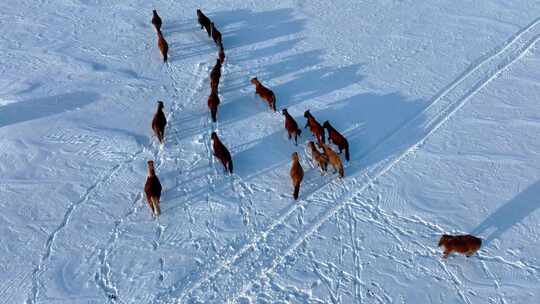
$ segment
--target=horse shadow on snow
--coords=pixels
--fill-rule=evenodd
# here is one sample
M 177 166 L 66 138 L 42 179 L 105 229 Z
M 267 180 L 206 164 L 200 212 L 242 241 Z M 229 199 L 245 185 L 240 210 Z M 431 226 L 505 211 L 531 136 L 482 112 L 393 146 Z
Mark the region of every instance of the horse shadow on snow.
M 244 62 L 279 55 L 281 59 L 269 61 L 266 65 L 264 60 L 256 62 L 257 77 L 276 93 L 278 110 L 287 107 L 295 118 L 303 131 L 298 147 L 288 141 L 284 128 L 247 143 L 228 146 L 232 153 L 235 166 L 235 172 L 241 179 L 250 180 L 266 174 L 290 162 L 291 152 L 304 150 L 303 142 L 313 139 L 308 129 L 302 129 L 306 122 L 302 114 L 305 109 L 298 109 L 299 104 L 315 100 L 319 100 L 361 82 L 365 77 L 361 72 L 362 64 L 353 64 L 342 66 L 325 66 L 324 50 L 306 50 L 300 53 L 286 54 L 304 39 L 298 35 L 305 27 L 305 20 L 294 15 L 292 9 L 278 9 L 266 12 L 257 12 L 246 10 L 208 12 L 208 16 L 215 22 L 222 33 L 227 56 L 231 55 L 231 60 L 225 63 L 224 68 L 232 62 Z M 313 114 L 321 124 L 327 119 L 337 129 L 348 138 L 351 152 L 351 164 L 346 163 L 346 177 L 359 173 L 363 168 L 404 150 L 416 142 L 414 138 L 406 138 L 402 141 L 391 142 L 390 146 L 373 156 L 372 150 L 412 119 L 426 106 L 427 101 L 409 99 L 398 92 L 389 93 L 362 93 L 341 100 L 329 99 L 328 105 L 311 109 Z M 221 87 L 222 100 L 218 114 L 218 120 L 221 127 L 249 118 L 263 111 L 271 111 L 258 97 L 254 96 L 254 89 L 249 82 L 249 71 L 238 71 L 234 70 L 225 72 Z M 189 129 L 178 127 L 181 133 L 195 134 L 207 132 L 208 125 L 193 127 L 195 121 L 203 117 L 189 118 Z M 423 119 L 413 119 L 414 125 L 406 125 L 417 135 Z M 201 38 L 212 44 L 204 31 L 200 30 Z M 195 18 L 190 28 L 199 31 Z M 274 79 L 286 76 L 286 80 L 278 82 Z M 217 185 L 217 191 L 228 183 Z M 283 120 L 281 115 L 276 115 L 277 119 Z M 208 116 L 206 109 L 202 115 Z M 182 126 L 188 121 L 179 122 Z M 183 137 L 187 134 L 176 134 Z
M 520 193 L 511 200 L 499 208 L 481 223 L 473 230 L 473 234 L 478 235 L 484 234 L 488 231 L 490 231 L 484 240 L 484 246 L 486 246 L 496 239 L 500 238 L 507 230 L 523 221 L 527 217 L 536 211 L 540 206 L 540 179 Z
M 100 96 L 99 94 L 92 92 L 84 92 L 76 92 L 26 100 L 13 103 L 0 107 L 0 128 L 6 126 L 19 123 L 42 118 L 81 108 L 97 100 Z
M 346 177 L 358 173 L 361 169 L 401 151 L 402 145 L 390 146 L 380 154 L 374 157 L 369 153 L 390 135 L 402 127 L 404 123 L 417 115 L 424 105 L 420 100 L 408 100 L 399 93 L 380 94 L 363 93 L 332 103 L 322 109 L 312 110 L 311 112 L 321 124 L 327 120 L 348 139 L 351 153 L 351 163 L 349 164 L 342 158 L 346 167 L 345 171 Z M 315 141 L 309 130 L 303 128 L 306 121 L 301 112 L 295 118 L 303 132 L 297 148 L 292 142 L 287 141 L 285 128 L 248 144 L 242 145 L 248 148 L 236 147 L 239 151 L 233 157 L 237 164 L 237 172 L 242 178 L 251 179 L 290 162 L 291 153 L 295 151 L 304 151 L 303 142 L 310 140 Z M 359 165 L 353 166 L 349 165 L 364 159 L 368 160 L 367 155 L 371 156 L 368 161 L 360 161 Z M 250 166 L 242 166 L 243 162 Z
M 222 34 L 226 55 L 230 51 L 240 48 L 260 43 L 264 43 L 271 40 L 288 36 L 302 31 L 305 23 L 303 19 L 294 16 L 292 9 L 278 9 L 270 11 L 259 12 L 246 9 L 219 11 L 213 12 L 204 10 L 202 11 L 215 23 L 217 28 Z M 194 11 L 194 18 L 187 21 L 173 21 L 164 23 L 163 30 L 166 35 L 171 37 L 170 47 L 173 52 L 177 49 L 181 50 L 180 54 L 175 57 L 182 58 L 187 58 L 204 55 L 217 54 L 217 49 L 211 39 L 204 30 L 200 28 Z M 250 55 L 250 58 L 258 58 L 270 55 L 276 52 L 275 47 L 270 47 L 264 52 L 260 52 Z M 175 42 L 184 39 L 175 39 L 180 35 L 189 35 L 198 39 L 195 43 Z M 233 55 L 234 61 L 240 59 Z M 293 47 L 289 42 L 286 46 Z M 243 60 L 248 59 L 243 56 Z M 257 54 L 258 57 L 252 57 Z M 283 45 L 281 49 L 285 49 Z M 251 52 L 247 51 L 243 54 Z

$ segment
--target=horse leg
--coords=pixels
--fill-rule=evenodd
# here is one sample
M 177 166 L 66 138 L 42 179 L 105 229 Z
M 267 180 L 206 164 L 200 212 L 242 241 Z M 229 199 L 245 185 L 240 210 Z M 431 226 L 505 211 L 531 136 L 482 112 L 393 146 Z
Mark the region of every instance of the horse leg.
M 221 161 L 224 167 L 224 172 L 227 173 L 227 162 L 223 159 L 221 159 Z
M 152 214 L 155 214 L 153 203 L 152 204 L 152 200 L 151 198 L 147 196 L 147 202 L 152 212 Z
M 444 259 L 448 258 L 448 257 L 450 253 L 450 251 L 446 250 L 443 252 L 443 257 Z

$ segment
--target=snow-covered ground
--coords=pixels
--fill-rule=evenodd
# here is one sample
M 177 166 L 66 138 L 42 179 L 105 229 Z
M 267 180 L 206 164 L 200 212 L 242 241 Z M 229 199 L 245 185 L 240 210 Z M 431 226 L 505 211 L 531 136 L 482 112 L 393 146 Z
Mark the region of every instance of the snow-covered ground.
M 537 1 L 334 1 L 192 1 L 8 0 L 0 3 L 0 169 L 0 303 L 507 303 L 532 303 L 540 297 L 540 103 L 540 6 Z M 343 181 L 332 175 L 323 176 L 309 163 L 304 142 L 312 139 L 308 130 L 303 131 L 299 147 L 288 141 L 280 114 L 274 113 L 256 96 L 249 79 L 256 76 L 276 93 L 278 109 L 286 107 L 303 127 L 307 108 L 321 122 L 328 120 L 350 140 L 352 161 L 346 165 Z M 197 25 L 195 10 L 200 6 L 222 32 L 227 57 L 220 86 L 221 104 L 216 125 L 210 122 L 206 102 L 210 91 L 208 75 L 216 60 L 217 48 Z M 471 259 L 457 254 L 444 261 L 437 243 L 442 233 L 471 233 L 484 238 L 483 248 Z M 142 194 L 148 159 L 154 159 L 164 189 L 159 220 L 153 219 Z M 212 155 L 209 137 L 214 129 L 232 152 L 236 174 L 228 177 Z M 169 122 L 163 147 L 151 136 L 150 123 L 158 100 L 163 100 Z M 150 18 L 155 7 L 164 21 L 163 32 L 170 45 L 170 63 L 162 64 Z M 289 175 L 291 152 L 299 152 L 306 173 L 297 203 L 293 200 Z

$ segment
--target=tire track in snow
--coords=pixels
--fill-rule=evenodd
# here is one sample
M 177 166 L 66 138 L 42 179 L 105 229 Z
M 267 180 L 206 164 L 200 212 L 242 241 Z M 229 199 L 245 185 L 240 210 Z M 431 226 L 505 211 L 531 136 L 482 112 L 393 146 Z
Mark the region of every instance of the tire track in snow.
M 176 76 L 179 70 L 173 65 L 169 65 L 170 70 L 171 70 L 169 74 L 174 84 L 173 86 L 174 92 L 173 96 L 175 97 L 173 106 L 174 110 L 172 112 L 173 121 L 176 120 L 176 115 L 186 108 L 186 103 L 179 103 L 176 101 L 180 99 L 180 94 L 181 90 L 179 85 L 180 83 Z M 194 104 L 194 100 L 197 93 L 199 93 L 202 88 L 204 78 L 198 78 L 199 76 L 194 75 L 200 75 L 204 66 L 199 63 L 195 65 L 194 72 L 188 75 L 194 74 L 190 77 L 191 81 L 187 87 L 190 88 L 195 88 L 191 93 L 187 99 L 190 104 Z M 181 143 L 181 139 L 179 135 L 181 131 L 177 128 L 175 123 L 171 123 L 171 132 L 174 136 L 177 143 Z M 186 205 L 185 208 L 186 213 L 188 216 L 189 221 L 193 224 L 195 220 L 192 216 L 189 209 L 190 205 Z M 182 167 L 180 165 L 181 157 L 178 156 L 174 157 L 176 166 L 178 168 Z M 195 164 L 193 163 L 184 171 L 188 172 L 194 168 Z M 176 186 L 179 187 L 180 185 L 177 179 Z M 180 147 L 178 153 L 183 152 L 183 151 Z M 198 159 L 194 162 L 197 163 Z
M 112 278 L 112 272 L 110 264 L 108 260 L 110 253 L 114 251 L 117 243 L 122 236 L 121 226 L 129 220 L 131 216 L 137 213 L 138 207 L 140 205 L 144 206 L 144 192 L 139 192 L 135 197 L 128 211 L 117 220 L 116 220 L 109 237 L 105 245 L 100 247 L 98 251 L 99 266 L 94 278 L 97 286 L 101 289 L 108 300 L 109 303 L 125 303 L 119 299 L 118 289 Z M 155 150 L 153 154 L 157 164 L 156 169 L 158 171 L 162 164 L 159 151 Z M 157 232 L 158 230 L 158 240 L 164 228 L 158 223 Z M 148 147 L 153 147 L 153 137 L 152 137 L 147 147 L 144 147 L 143 151 L 148 149 Z M 156 241 L 153 241 L 153 248 L 156 249 Z
M 200 136 L 200 140 L 204 147 L 204 154 L 208 162 L 208 173 L 205 177 L 207 190 L 205 195 L 206 197 L 206 203 L 210 212 L 214 212 L 214 208 L 212 206 L 212 195 L 215 193 L 216 187 L 215 188 L 216 180 L 220 180 L 225 179 L 220 176 L 219 169 L 219 163 L 216 164 L 213 154 L 210 138 L 211 132 L 219 130 L 219 123 L 212 123 L 208 115 L 202 115 L 199 121 L 199 131 L 193 135 L 196 136 Z M 200 107 L 199 103 L 201 100 L 205 100 L 202 91 L 204 83 L 209 83 L 209 77 L 210 71 L 206 70 L 206 74 L 202 74 L 201 66 L 207 66 L 206 63 L 201 62 L 197 64 L 198 70 L 191 79 L 197 79 L 196 88 L 188 99 L 192 101 L 196 108 Z M 215 217 L 213 217 L 205 223 L 208 234 L 213 240 L 211 246 L 217 253 L 219 246 L 215 243 L 219 240 L 216 235 L 214 228 L 216 226 L 214 221 Z M 196 95 L 201 95 L 199 99 L 196 100 Z M 174 82 L 178 85 L 178 80 Z M 202 110 L 200 112 L 206 112 L 208 111 Z M 179 132 L 175 132 L 177 135 Z
M 339 225 L 339 221 L 344 221 L 345 215 L 349 215 L 349 219 L 355 223 L 349 223 L 349 234 L 352 240 L 350 244 L 344 244 L 340 245 L 351 249 L 353 267 L 343 271 L 343 265 L 339 267 L 329 261 L 322 262 L 310 256 L 310 263 L 319 268 L 323 266 L 328 269 L 328 274 L 335 274 L 334 279 L 328 282 L 339 281 L 349 282 L 351 285 L 350 289 L 340 289 L 343 291 L 349 291 L 352 299 L 355 299 L 355 303 L 361 303 L 360 299 L 365 302 L 367 299 L 362 297 L 360 287 L 364 290 L 368 298 L 376 299 L 380 303 L 390 303 L 391 295 L 380 286 L 374 282 L 370 284 L 361 280 L 361 272 L 364 266 L 361 262 L 359 252 L 361 248 L 358 242 L 354 236 L 357 236 L 356 231 L 357 222 L 363 222 L 382 232 L 390 235 L 397 240 L 397 251 L 408 257 L 426 257 L 433 258 L 435 251 L 430 247 L 418 242 L 412 241 L 421 250 L 406 250 L 406 243 L 399 236 L 408 236 L 404 230 L 390 220 L 391 218 L 401 220 L 409 223 L 426 227 L 439 235 L 443 230 L 436 226 L 426 225 L 422 222 L 394 214 L 390 214 L 379 208 L 374 207 L 369 203 L 362 203 L 357 201 L 348 205 L 340 213 L 342 214 L 341 218 L 336 216 L 336 225 Z M 413 261 L 412 259 L 403 260 L 387 252 L 380 254 L 372 251 L 366 254 L 374 258 L 382 258 L 392 263 L 398 264 L 408 269 L 412 269 Z M 455 283 L 451 280 L 437 276 L 434 272 L 418 263 L 415 268 L 420 270 L 424 274 L 435 277 L 438 280 L 442 280 L 450 284 Z M 272 273 L 260 280 L 263 282 L 272 281 L 274 277 Z M 338 231 L 334 237 L 325 237 L 335 241 L 343 232 Z M 250 290 L 246 290 L 245 293 L 238 296 L 240 298 L 248 296 Z M 334 295 L 332 297 L 335 299 L 340 297 L 333 291 Z M 305 246 L 301 246 L 301 252 L 306 251 Z M 285 259 L 280 268 L 287 263 L 288 259 Z M 382 217 L 385 222 L 378 222 Z M 264 289 L 257 285 L 257 290 Z M 300 257 L 296 256 L 291 259 L 295 260 Z M 332 284 L 324 284 L 327 286 L 332 286 Z M 357 259 L 353 258 L 356 253 Z M 321 274 L 315 273 L 318 277 Z M 318 271 L 322 270 L 313 269 Z M 337 249 L 339 245 L 335 247 Z
M 95 276 L 96 285 L 103 291 L 109 303 L 124 303 L 119 298 L 118 290 L 112 278 L 112 271 L 108 260 L 110 253 L 115 251 L 116 246 L 122 235 L 121 227 L 126 223 L 131 223 L 130 219 L 132 215 L 136 214 L 139 206 L 144 206 L 144 192 L 139 192 L 136 196 L 130 208 L 120 219 L 115 221 L 115 225 L 109 234 L 111 234 L 105 245 L 98 250 L 99 266 Z M 168 125 L 172 125 L 176 112 L 183 109 L 183 105 L 178 105 L 178 89 L 177 80 L 169 69 L 169 75 L 172 81 L 172 86 L 174 90 L 173 97 L 173 103 L 167 116 Z M 162 145 L 155 146 L 154 136 L 152 136 L 147 146 L 142 151 L 150 150 L 156 163 L 156 169 L 159 170 L 164 162 Z M 157 250 L 160 241 L 166 227 L 157 222 L 155 237 L 152 243 L 153 250 Z M 163 269 L 164 261 L 162 257 L 159 262 L 160 266 L 160 278 L 164 278 Z M 178 134 L 174 132 L 176 141 L 179 142 Z
M 15 288 L 23 289 L 28 285 L 32 283 L 32 281 L 28 282 L 27 280 L 32 274 L 24 271 L 19 271 L 18 273 L 10 278 L 5 285 L 0 288 L 0 295 L 1 303 L 8 304 L 13 303 L 13 298 L 16 293 L 10 292 L 11 290 Z
M 32 287 L 25 303 L 30 304 L 36 303 L 39 297 L 40 281 L 41 276 L 47 269 L 47 264 L 52 253 L 54 244 L 58 234 L 68 225 L 74 212 L 80 207 L 90 200 L 91 196 L 104 184 L 111 180 L 114 176 L 123 166 L 132 162 L 144 151 L 140 150 L 131 156 L 131 158 L 121 163 L 114 166 L 93 184 L 89 187 L 86 190 L 82 197 L 77 202 L 70 204 L 65 213 L 61 222 L 49 235 L 46 241 L 44 248 L 37 265 L 32 272 Z
M 463 284 L 455 274 L 449 270 L 445 263 L 439 260 L 438 259 L 438 263 L 441 268 L 451 279 L 455 286 L 456 291 L 459 296 L 463 302 L 467 304 L 471 304 L 472 303 L 470 299 L 466 296 L 463 290 Z
M 111 180 L 114 175 L 126 165 L 132 162 L 146 151 L 143 149 L 131 155 L 131 158 L 112 167 L 104 177 L 100 179 L 87 189 L 82 198 L 77 202 L 70 205 L 67 210 L 60 225 L 50 234 L 46 242 L 44 251 L 37 266 L 32 272 L 32 286 L 29 297 L 24 303 L 36 303 L 39 296 L 40 278 L 46 269 L 46 261 L 50 258 L 57 235 L 68 225 L 72 215 L 77 209 L 88 201 L 95 191 L 99 188 L 106 182 Z M 115 300 L 116 288 L 110 278 L 110 274 L 104 275 L 110 270 L 107 261 L 107 251 L 101 248 L 98 255 L 100 262 L 100 266 L 95 278 L 97 285 L 104 290 L 106 294 L 110 294 L 106 291 L 113 291 L 112 295 L 109 299 Z M 108 55 L 93 47 L 90 47 L 83 50 L 98 54 L 102 57 L 106 57 L 117 61 L 122 60 L 115 56 Z M 112 232 L 115 236 L 118 231 L 119 227 L 119 223 L 123 223 L 125 217 L 130 215 L 134 212 L 129 211 L 123 218 L 116 222 Z M 118 236 L 110 237 L 115 240 Z M 131 211 L 137 211 L 136 208 Z
M 507 303 L 504 297 L 500 290 L 500 283 L 499 281 L 491 271 L 484 260 L 480 260 L 480 264 L 481 264 L 483 270 L 488 277 L 493 280 L 494 284 L 494 287 L 498 297 L 499 297 L 499 302 L 502 304 L 507 304 Z
M 407 156 L 415 151 L 420 146 L 454 114 L 466 104 L 470 99 L 511 65 L 525 55 L 528 51 L 540 38 L 540 18 L 537 18 L 529 25 L 512 37 L 501 49 L 497 50 L 478 64 L 465 72 L 447 88 L 437 95 L 431 105 L 401 127 L 395 132 L 381 142 L 364 157 L 368 158 L 377 157 L 379 150 L 386 150 L 395 146 L 402 146 L 407 143 L 398 144 L 401 138 L 415 138 L 415 142 L 407 146 L 402 153 L 396 154 L 381 162 L 382 164 L 363 174 L 364 181 L 356 195 L 364 192 L 375 180 L 386 173 Z M 344 198 L 342 202 L 332 207 L 321 217 L 313 223 L 281 254 L 276 255 L 271 266 L 263 270 L 259 278 L 266 276 L 271 272 L 298 248 L 306 239 L 312 235 L 337 212 L 352 201 Z M 453 98 L 454 91 L 459 91 L 462 83 L 464 93 Z M 250 289 L 253 284 L 249 284 L 239 293 L 244 293 Z M 419 121 L 425 118 L 425 122 L 418 123 L 423 128 L 413 128 Z M 464 301 L 468 301 L 465 295 L 463 295 Z M 472 78 L 472 85 L 468 82 Z M 459 279 L 455 282 L 459 285 Z
M 170 78 L 173 91 L 172 95 L 173 101 L 169 111 L 167 119 L 170 126 L 174 126 L 175 117 L 177 113 L 185 108 L 184 104 L 178 102 L 180 98 L 180 82 L 177 77 L 178 70 L 172 66 L 170 62 L 167 62 L 167 71 Z M 168 226 L 161 225 L 159 217 L 156 220 L 156 224 L 155 237 L 152 243 L 152 247 L 154 251 L 157 251 L 161 243 L 165 230 Z M 187 88 L 194 88 L 188 100 L 192 100 L 202 87 L 202 81 L 196 84 L 197 78 L 191 77 L 192 82 Z M 164 267 L 165 261 L 164 257 L 162 256 L 158 259 L 159 269 L 159 274 L 158 278 L 159 284 L 164 281 L 165 277 Z M 161 146 L 155 158 L 159 159 L 158 170 L 164 163 L 163 152 L 163 146 Z M 179 132 L 172 127 L 168 128 L 173 131 L 175 141 L 173 144 L 180 144 Z M 199 63 L 191 70 L 195 71 L 191 74 L 195 74 L 200 67 Z M 174 158 L 176 164 L 178 164 L 180 158 L 177 154 Z
M 309 254 L 310 262 L 312 263 L 313 267 L 313 271 L 325 285 L 327 289 L 330 296 L 330 300 L 331 300 L 333 304 L 337 304 L 340 302 L 339 299 L 339 287 L 341 283 L 341 280 L 333 280 L 322 272 L 319 266 L 315 261 L 315 258 L 312 252 Z M 336 281 L 338 285 L 334 286 L 335 285 Z
M 254 233 L 258 223 L 257 218 L 258 212 L 251 196 L 256 192 L 251 185 L 243 179 L 240 175 L 233 173 L 231 177 L 231 189 L 235 196 L 236 200 L 239 204 L 238 209 L 239 214 L 242 216 L 242 222 L 247 229 L 247 236 Z M 245 72 L 240 66 L 230 62 L 231 58 L 230 54 L 223 66 L 223 70 L 221 83 L 227 83 L 227 77 L 229 73 L 234 73 Z M 227 100 L 220 96 L 221 102 L 223 103 Z
M 318 260 L 314 256 L 310 256 L 310 261 L 314 267 L 314 271 L 318 272 L 317 275 L 319 276 L 323 270 L 322 267 L 328 273 L 338 274 L 341 276 L 337 279 L 346 283 L 350 283 L 356 285 L 365 289 L 368 297 L 373 298 L 379 303 L 391 303 L 393 302 L 389 294 L 382 287 L 375 283 L 372 283 L 369 285 L 362 281 L 358 279 L 356 275 L 349 272 L 333 264 Z M 353 292 L 354 303 L 362 303 L 364 299 L 360 297 L 355 297 Z M 341 299 L 339 295 L 335 295 L 336 298 Z M 333 281 L 330 277 L 328 281 Z
M 119 299 L 118 290 L 112 279 L 112 274 L 110 265 L 108 261 L 109 253 L 113 251 L 114 247 L 120 236 L 120 228 L 124 222 L 130 218 L 134 214 L 136 214 L 138 205 L 143 202 L 144 197 L 143 193 L 139 193 L 133 201 L 132 208 L 118 220 L 115 221 L 115 225 L 107 242 L 107 244 L 98 251 L 98 256 L 100 264 L 98 270 L 95 275 L 95 281 L 97 286 L 101 288 L 109 302 L 114 303 L 118 301 L 121 303 L 124 302 Z
M 229 177 L 220 177 L 219 169 L 215 167 L 220 167 L 220 163 L 215 161 L 210 139 L 210 133 L 219 130 L 219 121 L 214 124 L 210 122 L 210 117 L 208 115 L 201 117 L 200 124 L 201 132 L 194 134 L 197 135 L 202 133 L 202 139 L 205 149 L 206 156 L 209 161 L 209 174 L 206 175 L 208 190 L 206 194 L 206 202 L 211 213 L 212 212 L 211 199 L 211 194 L 215 193 L 216 188 L 215 185 L 217 179 L 223 180 Z M 253 190 L 238 174 L 233 174 L 230 178 L 230 183 L 233 193 L 237 194 L 236 200 L 240 203 L 239 212 L 243 218 L 244 225 L 248 226 L 251 222 L 249 219 L 251 213 L 256 211 L 253 200 L 248 194 L 253 194 Z M 214 240 L 219 241 L 214 230 L 215 224 L 209 220 L 206 223 L 207 232 Z M 179 289 L 180 287 L 179 283 L 169 287 L 168 292 L 157 294 L 157 300 L 159 303 L 163 297 Z M 214 241 L 211 245 L 216 254 L 214 257 L 219 259 L 222 254 Z M 209 80 L 210 71 L 209 70 L 204 78 L 199 78 L 199 89 L 202 89 L 202 85 L 205 79 L 209 84 Z M 232 65 L 229 63 L 225 63 L 222 68 L 222 83 L 227 74 L 227 67 Z M 196 90 L 188 100 L 193 100 L 196 94 L 200 90 Z M 196 75 L 201 75 L 200 71 L 197 73 L 192 73 L 192 78 Z M 220 93 L 220 101 L 224 101 L 223 97 Z M 224 248 L 224 252 L 227 252 L 228 248 Z M 247 197 L 247 203 L 243 202 Z M 254 221 L 256 224 L 256 219 L 254 216 Z M 200 68 L 201 63 L 197 64 Z M 173 82 L 178 83 L 175 79 Z
M 357 237 L 358 233 L 357 228 L 357 220 L 354 214 L 350 205 L 347 207 L 349 222 L 349 231 L 352 251 L 352 255 L 354 268 L 354 298 L 357 303 L 362 303 L 363 301 L 362 294 L 360 288 L 362 285 L 366 285 L 362 281 L 361 275 L 362 271 L 362 264 L 360 258 L 360 246 Z
M 247 228 L 248 235 L 255 232 L 254 231 L 257 225 L 257 211 L 252 196 L 255 192 L 251 186 L 239 175 L 232 173 L 231 188 L 233 193 L 236 194 L 236 199 L 239 203 L 239 213 L 242 217 L 242 222 Z M 229 73 L 238 73 L 243 71 L 241 67 L 231 62 L 230 54 L 223 65 L 222 70 L 223 70 L 221 83 L 227 83 L 227 77 Z M 221 103 L 225 103 L 226 99 L 220 96 Z M 231 67 L 233 71 L 230 71 Z
M 219 169 L 219 162 L 216 163 L 213 153 L 213 148 L 211 142 L 211 133 L 215 131 L 217 132 L 219 128 L 218 122 L 215 123 L 211 122 L 211 118 L 207 115 L 203 115 L 200 120 L 200 129 L 203 131 L 202 138 L 205 154 L 208 161 L 208 174 L 206 174 L 207 189 L 206 194 L 206 202 L 209 212 L 214 214 L 214 210 L 212 206 L 212 200 L 211 196 L 216 194 L 215 180 L 220 179 Z M 215 217 L 210 218 L 212 219 L 206 221 L 206 225 L 208 234 L 213 240 L 211 245 L 215 252 L 218 253 L 216 242 L 218 239 L 214 230 L 215 224 Z M 210 71 L 207 71 L 206 75 L 201 79 L 201 83 L 206 80 L 207 83 L 210 83 Z M 218 91 L 219 93 L 219 86 Z
M 366 169 L 361 176 L 363 182 L 360 182 L 355 177 L 340 187 L 348 189 L 359 184 L 363 185 L 358 192 L 363 192 L 379 177 L 387 172 L 404 158 L 415 151 L 419 147 L 474 95 L 494 79 L 509 66 L 523 55 L 538 39 L 540 18 L 537 18 L 529 25 L 517 33 L 501 47 L 484 58 L 463 73 L 448 86 L 436 95 L 429 106 L 388 136 L 384 138 L 368 152 L 353 167 L 360 168 L 358 163 L 376 163 L 371 170 Z M 174 296 L 175 290 L 169 290 L 169 299 L 176 299 L 181 302 L 184 298 L 226 269 L 228 273 L 235 273 L 228 268 L 246 254 L 253 251 L 261 241 L 265 241 L 270 233 L 277 227 L 281 226 L 296 210 L 306 204 L 305 200 L 292 206 L 267 228 L 230 257 L 222 261 L 210 271 L 204 274 L 198 279 L 189 283 L 188 287 L 178 296 Z M 292 253 L 302 242 L 316 231 L 336 212 L 340 210 L 349 202 L 343 198 L 343 202 L 332 207 L 321 217 L 309 226 L 307 230 L 286 249 L 284 254 L 277 255 L 271 267 L 265 269 L 262 274 L 272 272 L 281 261 Z M 378 152 L 386 150 L 397 151 L 385 160 L 377 161 Z M 455 96 L 456 91 L 462 93 Z M 242 288 L 248 291 L 250 287 Z M 410 138 L 414 138 L 412 145 Z
M 210 144 L 210 133 L 215 129 L 212 127 L 218 127 L 218 125 L 213 125 L 208 123 L 209 118 L 205 116 L 200 119 L 200 131 L 196 131 L 195 136 L 202 134 L 202 140 L 205 148 L 206 156 L 209 161 L 209 167 L 214 176 L 218 176 L 218 171 L 214 166 L 214 162 L 212 150 Z M 211 199 L 210 194 L 214 192 L 215 188 L 215 178 L 213 178 L 211 172 L 205 176 L 209 191 L 207 191 L 206 197 L 207 205 L 212 213 Z M 202 88 L 203 81 L 208 79 L 209 70 L 207 74 L 201 74 L 200 68 L 197 72 L 187 74 L 192 75 L 191 79 L 199 79 L 198 91 L 196 89 L 188 100 L 194 101 L 195 96 Z M 178 94 L 178 86 L 179 82 L 174 75 L 177 70 L 173 65 L 169 64 L 170 69 L 169 73 L 173 82 L 175 85 L 175 90 L 177 96 Z M 215 224 L 207 220 L 206 226 L 208 234 L 215 240 L 218 240 L 214 230 Z M 193 224 L 195 220 L 192 217 L 189 211 L 190 206 L 186 204 L 185 210 Z M 218 253 L 218 247 L 213 241 L 212 248 Z M 191 34 L 192 40 L 198 40 L 197 35 Z M 201 63 L 199 63 L 197 67 L 201 67 Z M 203 79 L 199 76 L 204 75 Z M 178 135 L 179 132 L 173 132 Z M 184 108 L 183 104 L 180 109 Z M 197 104 L 196 102 L 191 104 Z M 190 229 L 190 235 L 192 234 Z M 174 288 L 174 286 L 170 288 Z
M 207 186 L 206 197 L 206 201 L 210 212 L 213 212 L 211 201 L 212 200 L 211 196 L 215 191 L 215 183 L 216 179 L 223 180 L 227 177 L 221 177 L 218 169 L 219 163 L 216 165 L 213 155 L 210 138 L 210 133 L 219 129 L 219 123 L 211 123 L 208 115 L 203 115 L 199 121 L 199 130 L 193 135 L 195 136 L 200 135 L 204 148 L 204 153 L 208 162 L 208 166 L 209 170 L 205 177 Z M 200 68 L 207 65 L 201 62 L 196 65 L 198 68 L 196 72 L 189 74 L 193 80 L 198 80 L 196 84 L 187 87 L 194 87 L 196 88 L 188 99 L 193 102 L 189 103 L 199 109 L 199 99 L 195 100 L 196 95 L 202 95 L 202 90 L 204 82 L 209 82 L 209 70 L 206 74 L 202 74 L 202 70 Z M 214 229 L 216 225 L 213 221 L 214 217 L 206 222 L 206 227 L 208 235 L 213 239 L 211 247 L 216 253 L 216 257 L 219 257 L 219 247 L 215 241 L 219 241 Z M 170 74 L 174 84 L 177 98 L 178 98 L 178 84 L 179 82 L 174 76 L 176 69 L 170 64 L 171 69 Z M 173 130 L 178 142 L 181 140 L 178 138 L 179 130 Z M 185 108 L 184 104 L 176 107 L 175 113 L 180 109 Z M 160 265 L 163 265 L 163 257 L 160 260 Z M 176 285 L 169 288 L 172 289 L 176 289 Z M 158 294 L 157 296 L 158 300 L 162 294 Z M 206 75 L 203 77 L 199 77 L 202 75 Z M 205 99 L 201 96 L 201 100 Z M 188 208 L 186 213 L 189 213 Z
M 180 144 L 180 139 L 178 134 L 178 130 L 172 127 L 178 112 L 183 110 L 185 106 L 184 104 L 178 102 L 180 98 L 180 94 L 179 81 L 176 74 L 179 71 L 173 67 L 169 61 L 166 65 L 167 69 L 167 73 L 171 80 L 171 85 L 173 90 L 172 97 L 173 101 L 169 111 L 167 119 L 169 127 L 168 132 L 174 134 L 174 139 L 176 144 Z M 159 247 L 165 231 L 166 227 L 161 224 L 158 217 L 156 220 L 156 228 L 155 237 L 152 243 L 152 247 L 154 251 L 157 251 Z M 161 284 L 165 278 L 165 272 L 164 270 L 165 260 L 162 255 L 158 260 L 159 267 L 158 284 Z M 177 169 L 179 167 L 179 157 L 175 155 L 174 160 Z M 164 162 L 164 160 L 161 156 L 159 160 L 158 168 L 162 166 Z M 196 93 L 196 86 L 191 95 L 190 100 Z M 200 66 L 196 66 L 193 70 L 195 71 Z M 193 83 L 187 87 L 192 88 Z M 190 78 L 194 81 L 194 77 Z M 163 153 L 163 150 L 159 151 Z

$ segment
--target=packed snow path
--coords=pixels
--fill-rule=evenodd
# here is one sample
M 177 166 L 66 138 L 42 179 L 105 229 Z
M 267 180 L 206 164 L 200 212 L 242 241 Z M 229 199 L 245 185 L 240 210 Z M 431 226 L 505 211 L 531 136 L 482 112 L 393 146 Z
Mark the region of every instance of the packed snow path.
M 0 4 L 3 26 L 11 30 L 1 35 L 2 62 L 0 129 L 2 133 L 1 198 L 0 303 L 221 303 L 225 302 L 378 303 L 522 303 L 539 296 L 540 264 L 536 236 L 540 227 L 538 207 L 540 98 L 540 10 L 534 2 L 521 1 L 509 7 L 499 4 L 468 4 L 457 8 L 451 1 L 437 5 L 388 1 L 378 4 L 349 1 L 271 1 L 256 4 L 237 1 L 217 1 L 202 8 L 222 32 L 227 57 L 220 87 L 221 104 L 216 125 L 210 122 L 206 102 L 210 90 L 208 76 L 218 50 L 196 23 L 197 2 L 154 4 L 163 19 L 163 32 L 170 45 L 170 63 L 162 65 L 150 21 L 152 7 L 143 2 L 20 2 Z M 321 122 L 328 119 L 349 138 L 352 152 L 344 180 L 322 175 L 310 165 L 303 144 L 311 137 L 305 129 L 298 148 L 287 140 L 281 115 L 271 112 L 254 94 L 248 78 L 256 76 L 277 93 L 277 108 L 286 107 L 302 126 L 305 122 L 302 113 L 308 108 Z M 474 233 L 485 239 L 484 249 L 470 259 L 458 255 L 442 261 L 436 243 L 444 232 Z M 164 190 L 161 219 L 153 220 L 142 193 L 148 159 L 154 159 Z M 234 155 L 235 175 L 229 178 L 211 155 L 209 135 L 215 129 Z M 158 100 L 164 100 L 169 123 L 164 147 L 150 136 L 150 122 Z M 299 151 L 306 174 L 298 202 L 294 202 L 288 174 L 291 152 Z

